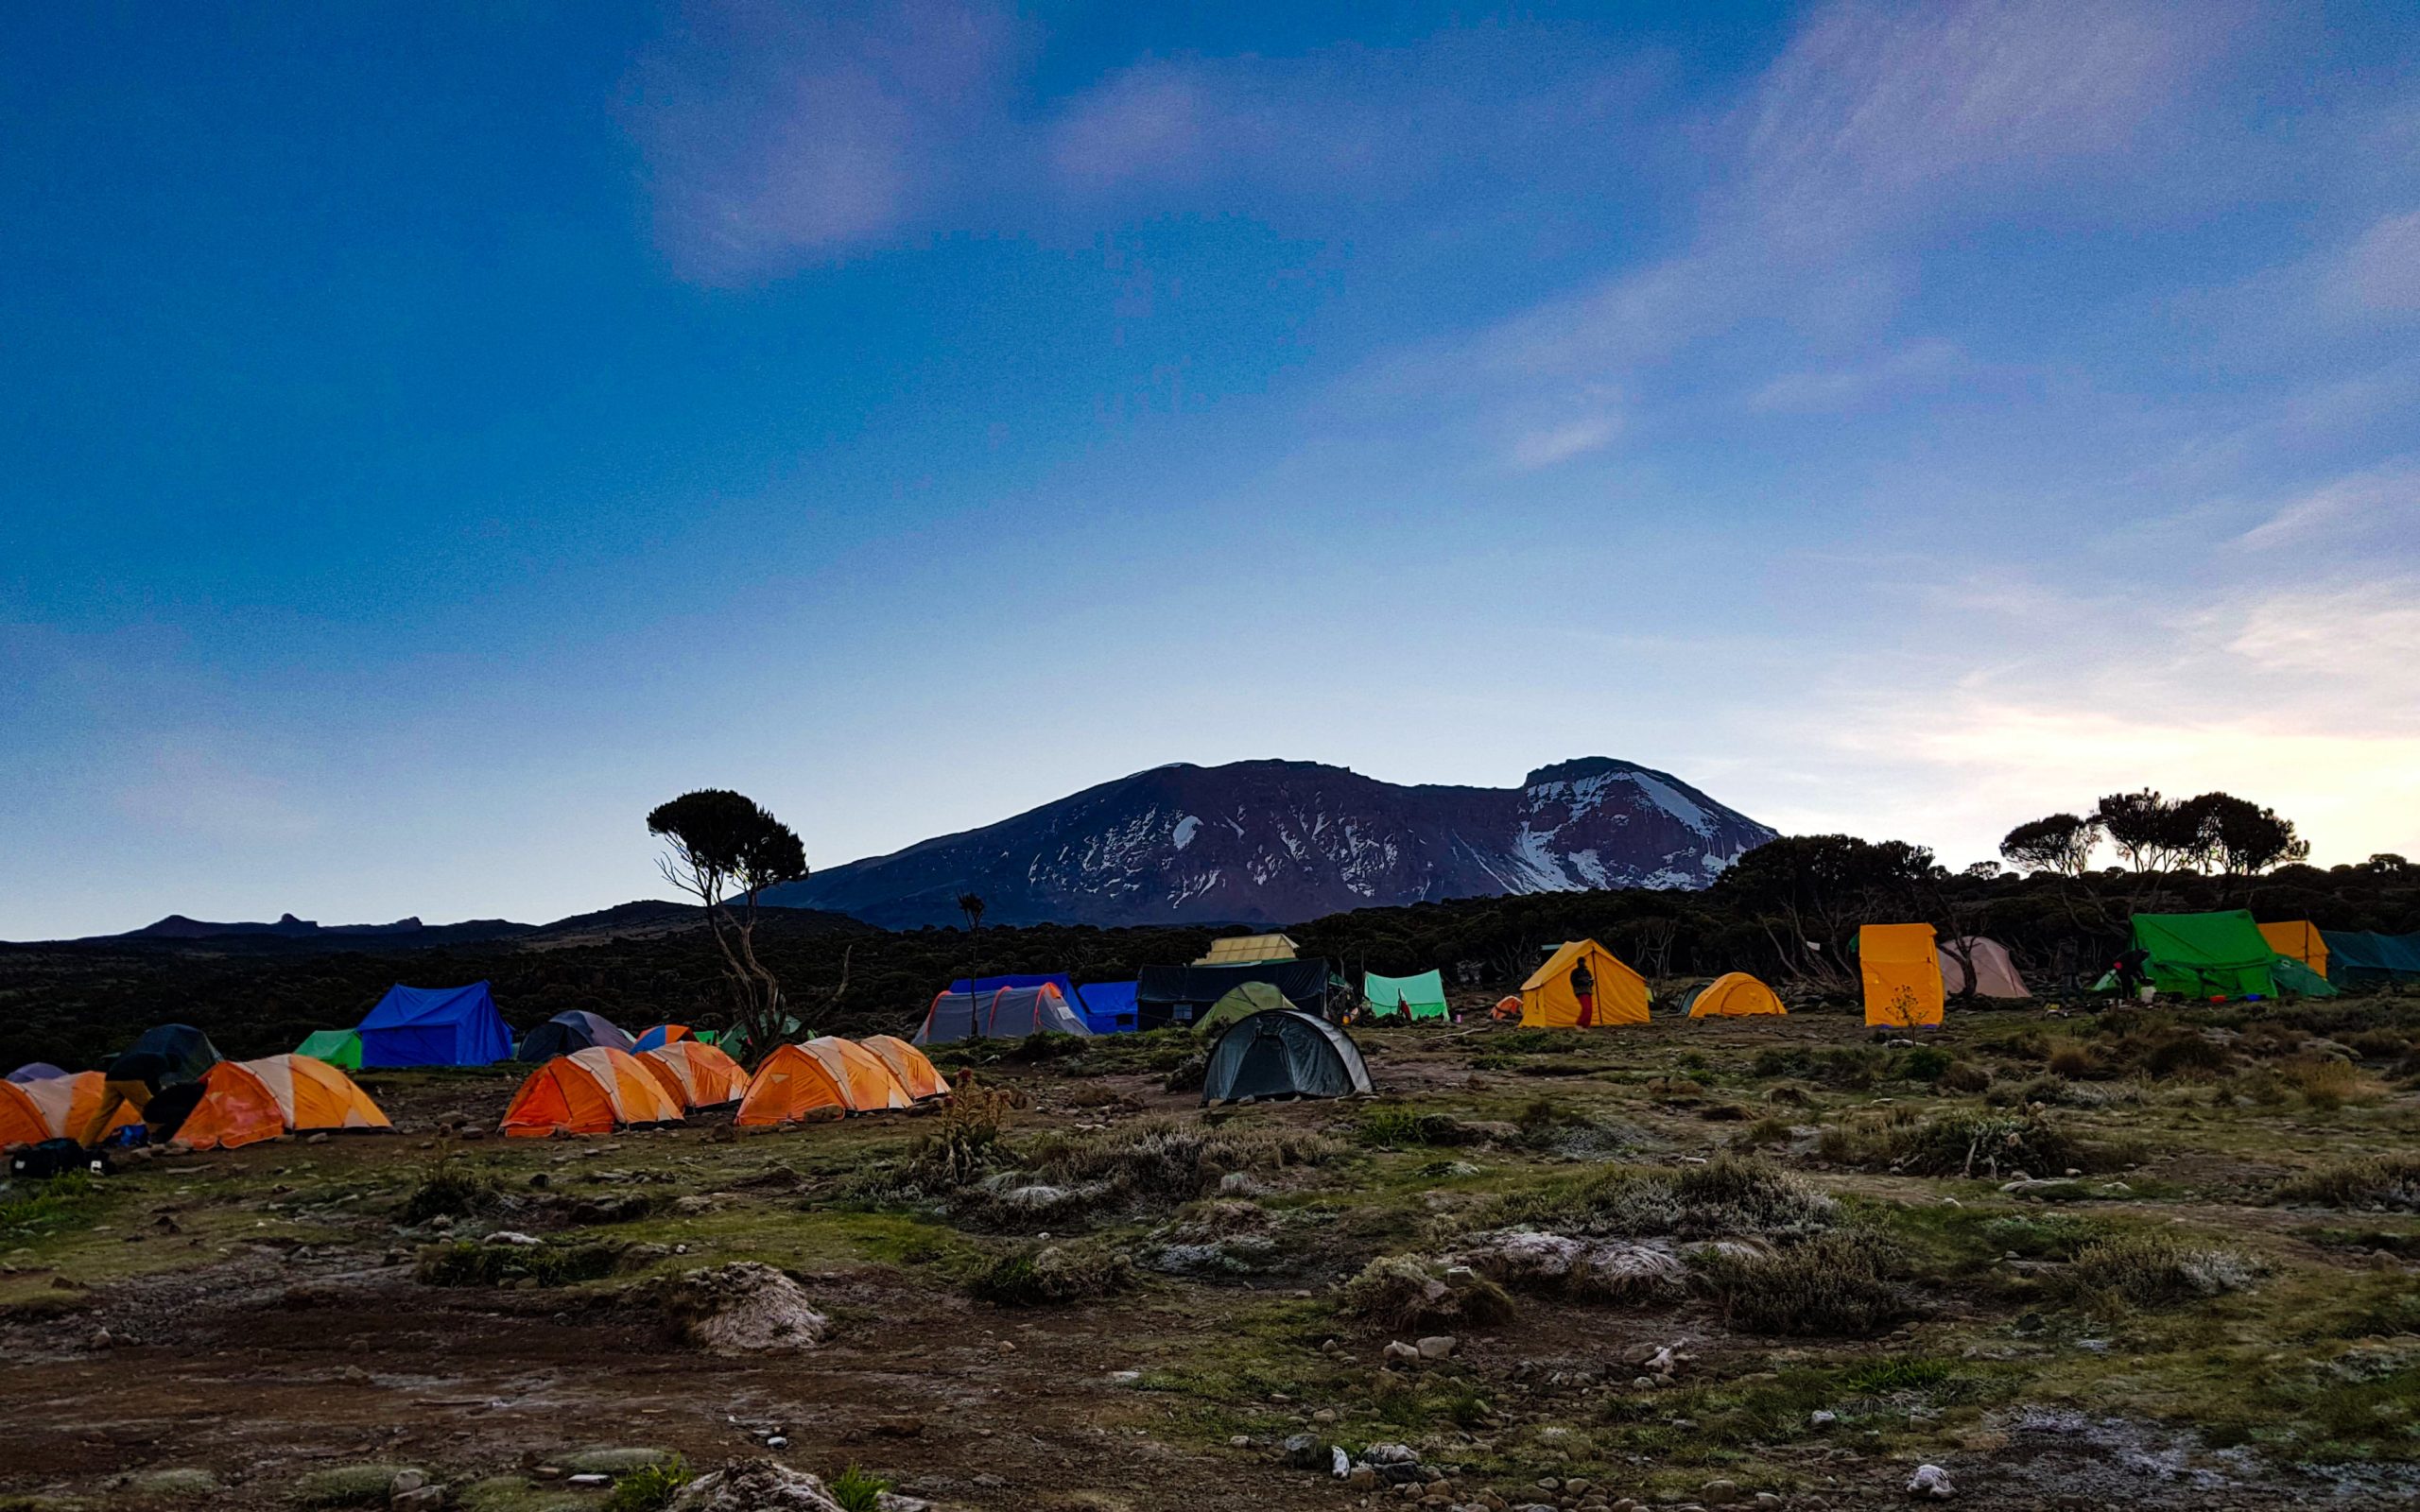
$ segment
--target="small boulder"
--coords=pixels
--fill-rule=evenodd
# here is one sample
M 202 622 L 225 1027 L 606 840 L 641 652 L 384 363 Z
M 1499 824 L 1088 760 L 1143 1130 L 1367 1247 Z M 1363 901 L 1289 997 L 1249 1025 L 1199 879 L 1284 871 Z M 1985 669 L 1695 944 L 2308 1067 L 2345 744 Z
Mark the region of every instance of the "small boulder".
M 424 1470 L 407 1468 L 397 1471 L 389 1480 L 389 1492 L 390 1497 L 418 1490 L 428 1485 L 428 1476 Z
M 810 1304 L 805 1289 L 785 1273 L 760 1262 L 738 1262 L 687 1272 L 670 1285 L 666 1305 L 686 1343 L 716 1354 L 746 1354 L 796 1350 L 821 1344 L 828 1332 L 828 1319 Z
M 442 1484 L 427 1484 L 411 1490 L 390 1495 L 389 1502 L 389 1512 L 437 1512 L 447 1504 L 450 1498 L 450 1488 Z
M 1382 1351 L 1384 1359 L 1390 1362 L 1415 1363 L 1422 1357 L 1416 1346 L 1399 1341 L 1391 1341 Z
M 1322 1443 L 1314 1435 L 1298 1434 L 1286 1438 L 1280 1446 L 1281 1456 L 1290 1468 L 1308 1470 L 1328 1468 L 1331 1460 Z
M 1907 1490 L 1910 1496 L 1938 1500 L 1951 1499 L 1956 1493 L 1948 1473 L 1940 1467 L 1930 1464 L 1920 1465 L 1908 1484 Z
M 1457 1350 L 1458 1339 L 1450 1335 L 1431 1335 L 1419 1338 L 1415 1348 L 1419 1358 L 1427 1361 L 1442 1361 L 1451 1358 Z

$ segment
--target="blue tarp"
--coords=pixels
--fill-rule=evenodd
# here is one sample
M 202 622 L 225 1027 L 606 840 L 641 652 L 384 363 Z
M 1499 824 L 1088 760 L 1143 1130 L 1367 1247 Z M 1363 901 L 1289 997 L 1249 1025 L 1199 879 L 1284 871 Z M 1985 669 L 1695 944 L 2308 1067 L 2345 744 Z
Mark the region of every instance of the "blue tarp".
M 488 982 L 482 981 L 464 987 L 429 989 L 395 985 L 359 1023 L 364 1068 L 443 1065 L 483 1065 L 512 1058 L 514 1042 L 495 1005 Z
M 1133 1031 L 1137 1028 L 1136 982 L 1128 981 L 1081 985 L 1078 989 L 1080 1009 L 1096 1035 Z
M 2376 987 L 2420 980 L 2420 932 L 2399 936 L 2369 932 L 2320 931 L 2328 951 L 2328 978 L 2339 986 Z

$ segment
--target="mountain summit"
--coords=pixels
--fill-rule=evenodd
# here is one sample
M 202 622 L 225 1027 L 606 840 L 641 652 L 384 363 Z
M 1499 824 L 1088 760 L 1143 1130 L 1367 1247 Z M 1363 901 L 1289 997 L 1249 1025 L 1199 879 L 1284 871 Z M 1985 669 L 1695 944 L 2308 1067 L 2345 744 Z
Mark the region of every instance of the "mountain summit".
M 1536 770 L 1517 788 L 1392 784 L 1322 764 L 1270 760 L 1206 767 L 1178 763 L 1106 782 L 981 829 L 927 840 L 889 855 L 847 863 L 767 894 L 778 904 L 833 910 L 893 929 L 959 921 L 955 898 L 969 889 L 987 900 L 987 922 L 1117 925 L 1222 922 L 1287 924 L 1339 911 L 1466 897 L 1630 886 L 1698 888 L 1774 833 L 1666 773 L 1606 758 L 1582 758 Z

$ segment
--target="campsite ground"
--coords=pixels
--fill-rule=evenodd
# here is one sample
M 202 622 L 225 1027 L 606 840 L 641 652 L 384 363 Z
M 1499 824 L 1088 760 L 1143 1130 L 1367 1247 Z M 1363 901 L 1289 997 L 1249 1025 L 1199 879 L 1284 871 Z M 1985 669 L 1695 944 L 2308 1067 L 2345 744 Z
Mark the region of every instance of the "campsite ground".
M 883 1117 L 735 1138 L 711 1125 L 589 1141 L 450 1141 L 434 1132 L 449 1112 L 492 1128 L 513 1084 L 502 1074 L 372 1074 L 363 1079 L 403 1132 L 160 1159 L 98 1183 L 0 1196 L 0 1506 L 338 1505 L 385 1500 L 386 1467 L 425 1467 L 474 1512 L 547 1512 L 598 1502 L 541 1471 L 628 1464 L 599 1450 L 669 1449 L 700 1469 L 764 1451 L 825 1474 L 855 1464 L 950 1506 L 1093 1509 L 1382 1506 L 1427 1493 L 1357 1487 L 1283 1462 L 1283 1439 L 1409 1444 L 1459 1504 L 1754 1501 L 1835 1508 L 1901 1503 L 1915 1466 L 1938 1464 L 1975 1506 L 2390 1504 L 2420 1495 L 2420 1161 L 2407 1157 L 2420 1125 L 2420 1001 L 2350 1000 L 2327 1006 L 2048 1020 L 2035 1009 L 1965 1013 L 1921 1046 L 1887 1043 L 1844 1014 L 1550 1032 L 1472 1024 L 1364 1031 L 1378 1101 L 1245 1108 L 1205 1117 L 1165 1083 L 1191 1047 L 1173 1035 L 1016 1048 L 976 1073 L 1022 1107 Z M 801 1277 L 833 1333 L 807 1353 L 729 1357 L 679 1343 L 670 1277 L 743 1259 Z M 1598 1246 L 1605 1267 L 1556 1280 L 1507 1269 L 1486 1237 L 1522 1225 Z M 1389 1365 L 1388 1343 L 1451 1333 L 1450 1360 Z M 1505 1293 L 1441 1263 L 1458 1253 L 1506 1276 Z M 1640 1364 L 1667 1345 L 1685 1358 L 1667 1375 Z M 1410 1257 L 1392 1281 L 1363 1271 L 1382 1257 Z M 503 1229 L 542 1245 L 460 1243 Z

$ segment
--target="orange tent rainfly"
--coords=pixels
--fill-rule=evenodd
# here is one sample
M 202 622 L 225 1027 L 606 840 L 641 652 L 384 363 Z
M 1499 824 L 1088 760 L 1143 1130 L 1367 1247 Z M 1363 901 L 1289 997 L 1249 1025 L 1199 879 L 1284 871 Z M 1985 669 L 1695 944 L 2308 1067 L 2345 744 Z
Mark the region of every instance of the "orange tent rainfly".
M 314 1057 L 280 1055 L 244 1062 L 220 1061 L 204 1075 L 204 1094 L 176 1132 L 176 1141 L 197 1149 L 232 1148 L 273 1139 L 290 1132 L 342 1129 L 391 1128 L 388 1118 L 346 1074 Z
M 780 1045 L 756 1071 L 735 1121 L 742 1126 L 766 1126 L 799 1122 L 827 1108 L 840 1114 L 908 1107 L 912 1099 L 878 1056 L 851 1041 L 826 1037 L 801 1044 Z
M 749 1079 L 746 1072 L 728 1054 L 699 1040 L 682 1039 L 638 1054 L 637 1060 L 653 1076 L 675 1104 L 684 1109 L 719 1106 L 739 1100 L 746 1094 Z
M 918 1101 L 949 1094 L 950 1085 L 923 1052 L 893 1035 L 877 1035 L 856 1041 L 860 1046 L 881 1059 L 911 1099 Z
M 1564 944 L 1523 984 L 1521 1022 L 1526 1026 L 1583 1027 L 1648 1022 L 1650 995 L 1643 977 L 1591 938 Z
M 98 1109 L 105 1094 L 105 1079 L 100 1072 L 92 1071 L 20 1083 L 0 1081 L 0 1147 L 36 1143 L 55 1138 L 78 1138 Z M 140 1110 L 129 1104 L 121 1104 L 101 1137 L 143 1122 Z
M 633 1055 L 608 1047 L 594 1046 L 551 1058 L 538 1067 L 517 1090 L 501 1124 L 504 1134 L 515 1137 L 544 1137 L 558 1133 L 586 1134 L 610 1133 L 618 1125 L 680 1122 L 683 1110 Z
M 1936 1026 L 1944 1020 L 1945 992 L 1933 927 L 1927 924 L 1866 925 L 1860 928 L 1858 946 L 1864 994 L 1866 1024 L 1901 1027 Z
M 1689 1006 L 1688 1017 L 1695 1018 L 1727 1016 L 1787 1015 L 1787 1009 L 1771 988 L 1752 974 L 1734 971 L 1719 977 L 1697 994 Z
M 2257 927 L 2264 939 L 2277 954 L 2299 960 L 2316 973 L 2324 977 L 2328 973 L 2328 949 L 2319 928 L 2306 919 L 2287 922 L 2260 923 Z
M 1508 995 L 1497 1002 L 1492 1010 L 1492 1017 L 1498 1022 L 1516 1022 L 1522 1015 L 1522 999 L 1517 995 Z

